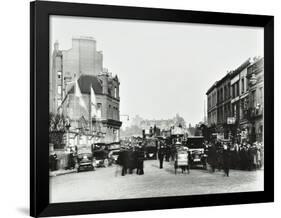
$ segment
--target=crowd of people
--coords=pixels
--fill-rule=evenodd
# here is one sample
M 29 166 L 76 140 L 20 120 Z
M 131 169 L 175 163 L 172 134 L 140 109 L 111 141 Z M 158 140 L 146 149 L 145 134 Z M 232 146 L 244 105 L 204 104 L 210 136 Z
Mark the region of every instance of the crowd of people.
M 262 168 L 263 162 L 263 148 L 262 144 L 257 142 L 253 143 L 248 142 L 244 141 L 243 143 L 237 143 L 237 142 L 233 144 L 229 142 L 218 142 L 213 143 L 206 143 L 206 150 L 208 156 L 207 161 L 211 168 L 212 172 L 215 172 L 216 169 L 220 170 L 223 169 L 226 176 L 229 176 L 229 169 L 246 170 L 256 170 Z
M 140 144 L 137 146 L 131 147 L 126 149 L 122 149 L 120 152 L 116 163 L 122 167 L 122 170 L 121 175 L 124 176 L 128 173 L 131 174 L 133 173 L 134 169 L 136 169 L 136 174 L 139 175 L 143 175 L 144 173 L 144 163 L 143 163 L 145 158 L 144 149 L 140 142 Z

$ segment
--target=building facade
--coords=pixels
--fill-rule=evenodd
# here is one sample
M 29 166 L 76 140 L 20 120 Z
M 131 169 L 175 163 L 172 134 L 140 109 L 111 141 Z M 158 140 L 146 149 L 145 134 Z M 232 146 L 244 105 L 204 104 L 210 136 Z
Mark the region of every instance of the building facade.
M 229 138 L 230 130 L 229 126 L 227 121 L 230 116 L 231 112 L 230 101 L 231 101 L 231 97 L 230 92 L 231 92 L 230 85 L 230 76 L 232 72 L 228 72 L 222 79 L 217 82 L 217 132 L 221 137 L 225 138 Z
M 215 82 L 213 86 L 208 90 L 206 94 L 207 96 L 207 122 L 209 126 L 209 127 L 217 125 L 217 82 Z
M 119 92 L 119 88 L 120 84 L 117 76 L 113 76 L 107 69 L 103 68 L 103 55 L 101 51 L 97 51 L 97 44 L 95 39 L 91 37 L 72 37 L 72 48 L 65 50 L 60 50 L 58 41 L 55 41 L 51 59 L 50 73 L 49 96 L 49 111 L 53 114 L 61 114 L 68 119 L 70 125 L 66 139 L 68 147 L 81 144 L 91 144 L 95 142 L 107 143 L 115 143 L 120 141 L 120 134 L 119 132 L 122 122 L 120 122 L 120 110 L 119 105 L 120 101 Z M 91 102 L 92 98 L 91 87 L 94 92 L 95 104 L 94 107 Z M 85 104 L 82 108 L 81 104 L 81 100 Z M 79 98 L 76 89 L 79 89 Z
M 247 70 L 247 74 L 249 98 L 247 108 L 248 114 L 248 118 L 250 122 L 251 126 L 249 129 L 249 137 L 250 137 L 252 141 L 256 141 L 263 142 L 264 120 L 263 121 L 264 113 L 264 58 L 259 58 L 261 59 L 256 60 L 249 66 Z
M 70 120 L 70 128 L 69 132 L 73 133 L 74 135 L 82 130 L 83 136 L 78 139 L 75 137 L 70 141 L 70 145 L 83 143 L 85 144 L 98 142 L 107 144 L 114 143 L 118 143 L 120 140 L 120 129 L 122 122 L 120 122 L 120 116 L 119 105 L 120 101 L 119 92 L 119 81 L 117 76 L 113 77 L 107 73 L 103 73 L 97 76 L 87 75 L 81 75 L 77 81 L 82 97 L 84 104 L 85 102 L 86 107 L 82 107 L 76 93 L 76 87 L 74 84 L 68 91 L 62 103 L 62 113 Z M 95 109 L 93 109 L 91 102 L 91 88 L 93 88 L 95 95 Z
M 233 71 L 228 72 L 222 79 L 216 82 L 206 93 L 208 101 L 208 126 L 210 130 L 220 136 L 220 138 L 233 139 L 241 141 L 245 140 L 258 141 L 262 141 L 263 129 L 263 80 L 264 76 L 263 67 L 263 58 L 256 57 L 254 58 L 250 58 Z
M 97 75 L 103 72 L 103 56 L 102 51 L 97 51 L 96 46 L 96 40 L 91 37 L 72 37 L 72 47 L 67 50 L 60 50 L 58 41 L 55 42 L 51 60 L 50 85 L 50 95 L 49 103 L 51 112 L 56 113 L 58 108 L 61 104 L 66 94 L 68 85 L 74 80 L 78 78 L 82 75 Z

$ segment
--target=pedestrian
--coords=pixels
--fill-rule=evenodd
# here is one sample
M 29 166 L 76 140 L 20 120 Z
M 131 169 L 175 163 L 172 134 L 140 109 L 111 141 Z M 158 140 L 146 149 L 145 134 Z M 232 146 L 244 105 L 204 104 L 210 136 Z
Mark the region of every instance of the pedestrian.
M 123 149 L 125 150 L 120 151 L 120 153 L 117 159 L 117 164 L 121 166 L 122 168 L 121 175 L 124 176 L 127 174 L 128 164 L 128 153 L 127 149 Z
M 133 170 L 136 166 L 136 152 L 132 150 L 134 149 L 131 146 L 130 148 L 127 152 L 127 165 L 129 170 L 129 174 L 133 174 Z
M 169 162 L 171 154 L 171 150 L 169 145 L 166 145 L 166 149 L 165 158 L 166 162 Z
M 240 165 L 240 169 L 242 170 L 246 170 L 247 168 L 247 164 L 248 162 L 247 157 L 248 159 L 247 154 L 247 149 L 246 144 L 243 143 L 243 144 L 240 149 L 239 153 Z
M 207 160 L 211 167 L 211 171 L 214 172 L 215 172 L 216 164 L 217 157 L 216 156 L 216 150 L 215 145 L 210 144 L 208 150 L 208 155 Z
M 143 171 L 144 165 L 144 150 L 142 146 L 140 144 L 140 146 L 137 150 L 137 175 L 143 175 L 144 173 L 144 169 Z
M 225 176 L 229 177 L 230 163 L 230 150 L 229 146 L 228 146 L 225 144 L 224 144 L 222 156 L 223 158 L 223 168 L 225 175 Z
M 251 150 L 251 145 L 248 141 L 246 148 L 247 148 L 247 154 L 246 152 L 247 158 L 247 170 L 250 171 L 252 170 L 253 162 L 253 158 Z
M 259 142 L 257 142 L 257 152 L 256 150 L 257 156 L 257 169 L 261 169 L 262 162 L 261 159 L 261 147 Z
M 161 170 L 163 167 L 163 163 L 165 152 L 163 144 L 161 142 L 160 147 L 158 151 L 158 156 L 160 167 Z
M 58 161 L 57 154 L 54 152 L 52 152 L 49 157 L 49 165 L 50 171 L 54 171 L 57 170 L 57 159 Z
M 255 142 L 251 147 L 250 150 L 251 157 L 252 163 L 252 167 L 255 171 L 257 168 L 257 163 L 258 165 L 257 160 L 257 147 Z

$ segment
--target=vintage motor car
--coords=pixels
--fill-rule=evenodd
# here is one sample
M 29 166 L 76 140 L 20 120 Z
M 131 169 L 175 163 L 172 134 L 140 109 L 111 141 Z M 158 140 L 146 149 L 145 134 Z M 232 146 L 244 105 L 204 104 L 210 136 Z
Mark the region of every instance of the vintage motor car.
M 193 167 L 199 167 L 199 166 L 205 169 L 207 169 L 207 155 L 205 151 L 204 141 L 204 137 L 202 136 L 191 136 L 187 137 L 186 145 L 189 149 L 190 155 L 190 166 Z
M 109 153 L 109 158 L 114 162 L 112 163 L 116 163 L 119 155 L 120 153 L 120 149 L 115 149 L 117 150 L 111 150 Z
M 77 163 L 78 167 L 77 168 L 77 172 L 81 172 L 83 170 L 94 170 L 93 155 L 90 147 L 85 145 L 86 146 L 79 146 L 77 150 Z
M 157 140 L 155 139 L 146 139 L 144 142 L 145 158 L 145 159 L 149 160 L 147 159 L 157 159 Z
M 109 159 L 109 153 L 108 151 L 103 149 L 98 149 L 100 150 L 94 150 L 93 152 L 93 156 L 94 162 L 96 167 L 107 167 L 112 165 L 113 161 L 110 157 Z

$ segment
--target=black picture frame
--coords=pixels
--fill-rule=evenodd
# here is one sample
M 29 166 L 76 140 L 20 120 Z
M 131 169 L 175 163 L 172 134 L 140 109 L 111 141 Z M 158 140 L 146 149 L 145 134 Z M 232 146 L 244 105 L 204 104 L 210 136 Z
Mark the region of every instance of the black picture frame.
M 30 112 L 31 116 L 30 121 L 30 215 L 35 217 L 40 216 L 51 216 L 83 214 L 117 212 L 193 207 L 253 203 L 270 202 L 274 201 L 274 16 L 239 14 L 162 9 L 150 8 L 116 6 L 55 2 L 35 1 L 30 3 Z M 93 201 L 69 203 L 61 203 L 49 204 L 49 174 L 48 157 L 49 153 L 48 138 L 49 88 L 49 15 L 58 15 L 84 17 L 112 18 L 138 20 L 209 24 L 230 25 L 257 27 L 264 27 L 264 81 L 265 91 L 264 136 L 264 153 L 265 158 L 264 169 L 264 191 L 255 192 L 233 193 L 186 196 L 120 200 Z

